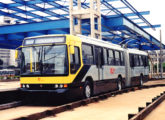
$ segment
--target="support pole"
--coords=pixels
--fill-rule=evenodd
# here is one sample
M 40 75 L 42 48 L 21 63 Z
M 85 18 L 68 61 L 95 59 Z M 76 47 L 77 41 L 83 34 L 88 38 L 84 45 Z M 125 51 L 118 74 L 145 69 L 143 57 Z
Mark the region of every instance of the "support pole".
M 70 23 L 70 34 L 73 35 L 74 33 L 74 21 L 72 13 L 73 11 L 73 0 L 68 0 L 70 1 L 69 4 L 69 9 Z
M 159 74 L 159 52 L 157 50 L 156 52 L 157 64 L 157 74 Z
M 98 12 L 98 16 L 99 14 L 98 19 L 98 31 L 100 34 L 99 35 L 99 39 L 102 39 L 101 31 L 102 33 L 101 26 L 101 12 Z M 100 7 L 101 3 L 100 0 L 97 0 L 97 11 L 101 11 Z
M 101 4 L 100 0 L 88 0 L 89 4 L 89 8 L 83 8 L 81 4 L 81 0 L 77 0 L 77 7 L 75 6 L 73 6 L 73 0 L 69 0 L 70 2 L 69 6 L 70 18 L 70 34 L 74 35 L 78 34 L 82 34 L 82 20 L 89 20 L 90 26 L 90 32 L 88 33 L 91 37 L 96 38 L 102 39 L 101 32 L 101 17 L 100 4 Z M 77 22 L 77 23 L 75 22 L 76 20 Z
M 162 38 L 161 29 L 160 32 L 160 67 L 161 77 L 162 80 L 163 76 L 163 64 L 162 61 L 163 63 L 162 58 Z
M 80 34 L 82 34 L 81 25 L 81 16 L 79 16 L 78 19 L 77 32 Z M 78 8 L 78 10 L 81 10 L 81 0 L 77 0 Z
M 95 38 L 95 26 L 94 13 L 94 4 L 93 0 L 90 0 L 90 23 L 91 33 L 91 37 Z

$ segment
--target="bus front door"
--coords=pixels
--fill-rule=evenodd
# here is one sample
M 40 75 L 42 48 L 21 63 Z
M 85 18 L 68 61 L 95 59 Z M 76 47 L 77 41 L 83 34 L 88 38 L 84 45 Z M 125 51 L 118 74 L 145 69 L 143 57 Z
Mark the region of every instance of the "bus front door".
M 98 79 L 97 84 L 98 92 L 104 92 L 101 90 L 105 90 L 101 88 L 104 86 L 103 79 L 104 79 L 103 76 L 104 78 L 103 73 L 103 69 L 102 62 L 103 64 L 102 60 L 103 62 L 102 52 L 103 54 L 102 48 L 98 47 L 95 47 L 95 59 L 96 67 L 98 71 Z

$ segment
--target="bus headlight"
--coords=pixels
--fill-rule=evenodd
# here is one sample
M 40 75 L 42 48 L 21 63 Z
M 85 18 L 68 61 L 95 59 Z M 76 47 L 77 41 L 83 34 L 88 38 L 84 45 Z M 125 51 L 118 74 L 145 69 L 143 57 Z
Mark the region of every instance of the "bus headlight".
M 29 85 L 27 83 L 26 87 L 29 88 Z
M 53 87 L 58 88 L 58 84 L 54 84 L 56 85 Z
M 63 85 L 61 83 L 60 88 L 63 88 Z
M 22 85 L 23 88 L 25 88 L 25 85 Z

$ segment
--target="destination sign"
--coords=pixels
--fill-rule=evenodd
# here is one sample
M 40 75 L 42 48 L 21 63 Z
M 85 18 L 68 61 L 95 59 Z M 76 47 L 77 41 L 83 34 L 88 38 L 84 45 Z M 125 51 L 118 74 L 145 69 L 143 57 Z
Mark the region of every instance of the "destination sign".
M 65 37 L 63 36 L 57 36 L 53 37 L 45 37 L 37 38 L 29 39 L 25 39 L 24 44 L 25 45 L 39 44 L 45 44 L 58 43 L 64 43 L 65 41 Z
M 52 43 L 64 43 L 65 41 L 65 37 L 48 37 L 46 38 L 39 38 L 35 40 L 35 44 L 39 44 Z
M 25 43 L 23 44 L 29 45 L 34 44 L 34 39 L 30 39 L 32 40 L 25 40 Z

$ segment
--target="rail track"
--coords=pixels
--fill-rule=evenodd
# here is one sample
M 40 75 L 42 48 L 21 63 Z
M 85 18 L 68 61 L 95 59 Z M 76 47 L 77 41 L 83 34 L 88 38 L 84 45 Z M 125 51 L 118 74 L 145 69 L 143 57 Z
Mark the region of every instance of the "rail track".
M 36 120 L 44 118 L 51 116 L 53 116 L 59 113 L 69 110 L 73 110 L 73 109 L 78 107 L 87 105 L 88 104 L 98 102 L 98 101 L 107 99 L 107 98 L 115 96 L 121 94 L 129 92 L 138 90 L 143 89 L 158 87 L 164 87 L 165 85 L 165 84 L 160 84 L 158 85 L 154 85 L 142 86 L 130 88 L 126 88 L 121 90 L 122 91 L 115 91 L 107 93 L 102 94 L 97 96 L 92 97 L 88 99 L 84 99 L 76 101 L 62 105 L 57 106 L 50 109 L 48 109 L 44 111 L 30 114 L 31 115 L 25 115 L 27 116 L 13 118 L 13 120 Z M 129 119 L 134 120 L 141 120 L 138 118 L 134 118 L 137 116 L 133 115 L 131 117 L 131 113 L 129 116 Z M 21 105 L 22 103 L 22 101 L 18 101 L 20 102 L 11 103 L 11 104 L 12 107 L 16 105 L 17 107 L 17 105 Z M 141 112 L 145 110 L 146 109 L 138 108 L 142 111 Z M 156 102 L 156 99 L 153 99 L 154 102 Z M 10 109 L 10 105 L 6 105 L 9 106 L 8 109 L 9 107 Z M 140 115 L 140 116 L 144 116 L 145 115 Z M 146 114 L 145 112 L 142 114 Z M 137 115 L 139 116 L 139 113 Z M 165 98 L 164 96 L 163 98 Z M 162 94 L 163 96 L 163 93 Z
M 9 89 L 11 90 L 6 90 L 0 91 L 0 110 L 7 109 L 15 107 L 22 105 L 22 101 L 23 97 L 21 91 L 18 89 Z
M 148 102 L 146 103 L 146 107 L 139 107 L 138 109 L 139 113 L 135 114 L 129 114 L 128 117 L 130 120 L 143 120 L 146 116 L 147 118 L 147 114 L 148 115 L 161 103 L 165 100 L 165 91 L 163 92 L 159 95 L 157 96 L 152 99 L 152 102 Z
M 9 109 L 10 108 L 17 107 L 23 105 L 22 101 L 15 101 L 11 102 L 3 104 L 0 105 L 0 110 Z

